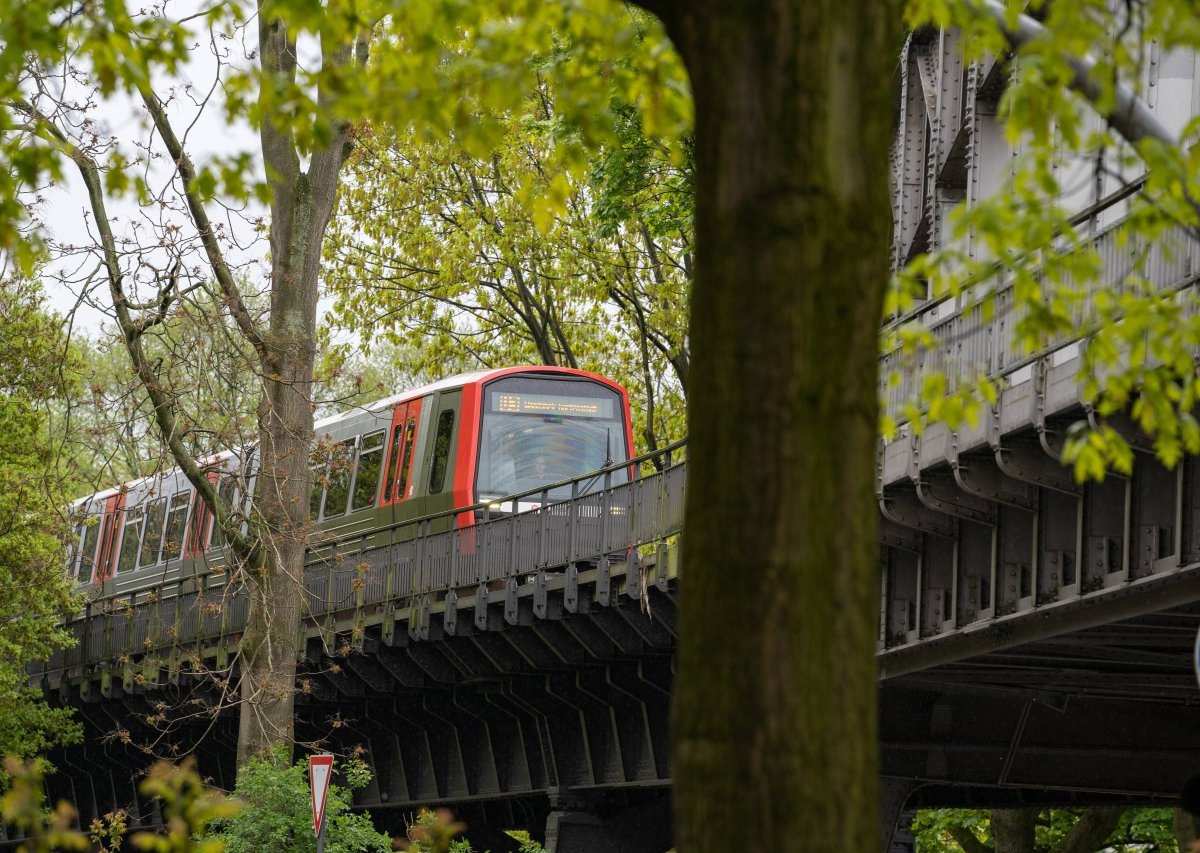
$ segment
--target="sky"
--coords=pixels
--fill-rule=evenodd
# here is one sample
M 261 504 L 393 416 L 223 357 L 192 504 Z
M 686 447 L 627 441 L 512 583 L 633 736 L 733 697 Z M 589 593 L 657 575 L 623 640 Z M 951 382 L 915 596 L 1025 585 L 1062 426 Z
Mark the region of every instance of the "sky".
M 69 114 L 77 126 L 84 117 L 94 123 L 88 128 L 105 147 L 114 144 L 163 202 L 140 207 L 133 199 L 108 196 L 108 213 L 116 237 L 123 249 L 131 250 L 133 241 L 150 250 L 137 259 L 128 251 L 123 262 L 124 274 L 142 285 L 143 296 L 153 275 L 150 267 L 170 268 L 169 252 L 158 247 L 170 247 L 183 256 L 186 274 L 204 275 L 205 263 L 195 244 L 195 232 L 170 185 L 175 171 L 157 134 L 152 134 L 145 108 L 139 100 L 124 94 L 98 102 L 93 109 Z M 217 76 L 229 76 L 229 63 L 244 66 L 256 45 L 256 30 L 253 26 L 224 39 L 197 28 L 191 57 L 177 77 L 155 80 L 160 97 L 168 101 L 168 115 L 196 166 L 241 150 L 255 153 L 256 179 L 261 179 L 257 133 L 244 118 L 231 122 L 224 116 L 222 91 Z M 45 272 L 44 282 L 52 307 L 70 318 L 74 331 L 96 336 L 112 306 L 105 281 L 95 273 L 99 262 L 98 241 L 86 191 L 78 170 L 67 163 L 62 182 L 43 191 L 37 211 L 57 256 Z M 251 223 L 268 212 L 253 203 L 243 211 L 228 210 L 212 202 L 207 206 L 210 219 L 223 231 L 229 264 L 253 280 L 266 272 L 267 245 Z M 184 16 L 200 10 L 200 3 L 192 1 L 167 4 L 168 14 Z M 81 97 L 84 88 L 74 84 L 64 89 L 68 97 Z

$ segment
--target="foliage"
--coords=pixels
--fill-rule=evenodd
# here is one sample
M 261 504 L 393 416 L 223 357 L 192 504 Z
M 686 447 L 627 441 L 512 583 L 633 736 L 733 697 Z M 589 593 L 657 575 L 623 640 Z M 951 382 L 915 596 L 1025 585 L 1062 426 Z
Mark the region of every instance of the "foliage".
M 990 825 L 990 812 L 982 809 L 932 809 L 920 811 L 911 826 L 917 842 L 918 853 L 969 853 L 970 839 L 964 839 L 962 834 L 967 833 L 986 849 L 996 848 Z M 1112 853 L 1137 853 L 1148 850 L 1171 853 L 1179 849 L 1174 835 L 1172 810 L 1165 808 L 1136 808 L 1126 810 L 1104 848 Z M 1078 809 L 1046 809 L 1039 813 L 1036 823 L 1036 853 L 1053 853 L 1061 850 L 1083 811 Z
M 455 837 L 465 829 L 465 825 L 454 820 L 453 816 L 449 810 L 441 809 L 436 810 L 420 809 L 416 819 L 408 828 L 407 841 L 398 841 L 397 846 L 412 853 L 474 853 L 469 841 Z M 514 831 L 507 833 L 520 844 L 520 853 L 545 853 L 544 848 L 523 831 Z
M 9 786 L 0 799 L 0 823 L 18 828 L 27 838 L 18 849 L 18 853 L 48 853 L 53 850 L 88 850 L 88 841 L 83 835 L 71 830 L 71 824 L 75 817 L 75 810 L 65 803 L 60 803 L 52 810 L 45 808 L 43 781 L 49 765 L 43 760 L 37 759 L 25 764 L 13 757 L 7 757 L 4 764 L 5 775 L 9 778 Z
M 621 380 L 641 402 L 638 429 L 647 450 L 682 434 L 682 408 L 689 368 L 686 320 L 692 261 L 690 149 L 685 140 L 652 138 L 645 133 L 645 116 L 617 99 L 607 108 L 615 133 L 603 148 L 582 146 L 570 133 L 555 90 L 541 80 L 516 109 L 488 117 L 502 135 L 486 148 L 468 141 L 469 131 L 434 138 L 417 128 L 363 127 L 325 252 L 335 303 L 326 321 L 368 347 L 383 339 L 418 355 L 421 373 L 529 362 L 587 368 Z M 581 150 L 587 156 L 586 169 L 576 167 Z M 647 34 L 634 47 L 647 51 Z
M 50 434 L 47 402 L 62 398 L 65 392 L 64 369 L 69 370 L 70 361 L 58 318 L 44 312 L 37 287 L 6 278 L 0 281 L 0 400 L 0 591 L 0 701 L 0 753 L 29 757 L 40 753 L 53 744 L 77 739 L 80 733 L 68 710 L 48 707 L 37 690 L 29 687 L 25 667 L 29 661 L 46 659 L 54 650 L 67 646 L 71 640 L 56 624 L 61 615 L 76 606 L 70 583 L 63 572 L 64 558 L 62 542 L 68 524 L 61 511 L 65 503 L 61 469 Z
M 221 853 L 225 849 L 219 840 L 205 840 L 201 838 L 213 822 L 229 818 L 241 808 L 240 803 L 206 786 L 196 772 L 191 759 L 177 766 L 162 762 L 155 765 L 139 787 L 144 796 L 160 800 L 165 821 L 165 831 L 156 833 L 145 831 L 135 833 L 130 840 L 133 849 L 165 853 Z M 26 839 L 17 848 L 18 853 L 47 853 L 58 851 L 91 849 L 88 836 L 70 828 L 76 814 L 68 804 L 60 803 L 52 810 L 45 806 L 43 781 L 47 766 L 41 759 L 25 764 L 9 757 L 4 766 L 13 783 L 0 800 L 0 822 L 20 828 Z M 105 828 L 94 828 L 92 837 L 101 851 L 122 849 L 123 822 L 116 815 Z
M 290 765 L 283 750 L 277 750 L 274 755 L 254 758 L 239 771 L 232 798 L 245 804 L 238 814 L 215 823 L 210 838 L 221 842 L 228 853 L 302 853 L 316 850 L 306 759 Z M 392 838 L 375 831 L 368 815 L 351 811 L 351 789 L 367 784 L 368 777 L 362 762 L 344 761 L 338 767 L 345 785 L 330 785 L 326 807 L 326 850 L 330 853 L 364 853 L 392 850 Z

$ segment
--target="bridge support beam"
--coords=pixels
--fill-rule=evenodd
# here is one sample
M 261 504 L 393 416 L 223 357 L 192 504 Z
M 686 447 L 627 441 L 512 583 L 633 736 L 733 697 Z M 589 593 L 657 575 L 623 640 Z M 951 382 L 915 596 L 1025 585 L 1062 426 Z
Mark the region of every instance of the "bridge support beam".
M 625 853 L 664 853 L 672 847 L 670 800 L 666 797 L 657 797 L 651 801 L 635 805 L 607 819 L 575 802 L 556 804 L 547 820 L 545 848 L 549 853 L 609 853 L 616 850 Z
M 882 777 L 880 781 L 880 789 L 881 807 L 880 811 L 881 825 L 881 853 L 898 853 L 912 851 L 914 847 L 902 844 L 899 837 L 903 834 L 900 830 L 901 818 L 907 813 L 906 805 L 912 794 L 920 787 L 920 783 L 905 779 Z

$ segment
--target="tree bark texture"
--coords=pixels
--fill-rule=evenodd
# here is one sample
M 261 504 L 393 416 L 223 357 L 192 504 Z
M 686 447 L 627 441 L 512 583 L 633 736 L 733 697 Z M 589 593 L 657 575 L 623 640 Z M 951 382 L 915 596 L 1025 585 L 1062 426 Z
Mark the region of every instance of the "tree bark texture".
M 1173 828 L 1176 840 L 1180 853 L 1187 853 L 1191 847 L 1200 837 L 1200 821 L 1193 815 L 1181 808 L 1176 807 L 1173 811 Z
M 1022 809 L 994 809 L 991 815 L 991 828 L 997 853 L 1034 853 L 1035 847 L 1036 824 L 1039 810 L 1032 808 Z
M 696 114 L 696 273 L 691 312 L 692 382 L 689 397 L 689 456 L 678 675 L 673 710 L 676 839 L 680 853 L 725 850 L 733 837 L 745 851 L 836 851 L 877 849 L 879 838 L 876 641 L 878 593 L 875 485 L 878 333 L 888 275 L 889 206 L 888 159 L 892 130 L 895 52 L 902 36 L 898 1 L 765 0 L 714 2 L 645 3 L 662 16 L 690 71 Z
M 315 355 L 320 249 L 336 200 L 339 170 L 349 152 L 348 125 L 337 122 L 329 144 L 312 152 L 307 170 L 302 169 L 291 132 L 272 111 L 269 92 L 262 99 L 261 144 L 272 190 L 270 244 L 272 254 L 269 328 L 262 338 L 263 392 L 259 407 L 259 447 L 253 523 L 262 532 L 262 554 L 250 565 L 251 579 L 247 625 L 241 641 L 241 711 L 239 723 L 238 766 L 281 745 L 290 751 L 294 738 L 294 697 L 296 669 L 302 628 L 303 568 L 308 526 L 310 461 L 313 437 L 312 380 Z M 259 14 L 260 42 L 264 73 L 285 80 L 295 79 L 295 48 L 282 21 Z M 325 62 L 346 63 L 366 47 L 362 39 L 325 56 Z

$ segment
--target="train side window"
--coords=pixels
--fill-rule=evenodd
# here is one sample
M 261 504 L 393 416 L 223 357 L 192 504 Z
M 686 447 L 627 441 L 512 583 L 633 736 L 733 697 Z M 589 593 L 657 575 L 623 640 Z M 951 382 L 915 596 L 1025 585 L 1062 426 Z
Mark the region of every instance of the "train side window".
M 415 418 L 409 418 L 405 431 L 403 453 L 394 500 L 403 500 L 406 496 L 406 490 L 415 433 Z
M 77 566 L 81 549 L 81 541 L 84 531 L 86 519 L 73 523 L 69 532 L 64 534 L 62 540 L 66 555 L 65 565 L 67 576 L 73 576 L 77 574 Z
M 439 416 L 435 438 L 434 450 L 429 483 L 429 494 L 439 494 L 443 489 L 448 465 L 455 415 L 454 410 L 445 410 Z
M 183 543 L 186 532 L 186 526 L 191 492 L 183 491 L 175 494 L 171 499 L 167 515 L 163 545 L 162 560 L 165 562 L 179 557 L 182 551 Z
M 346 512 L 350 492 L 355 439 L 348 439 L 334 446 L 329 465 L 329 476 L 324 505 L 323 519 L 339 516 Z
M 117 572 L 124 572 L 136 567 L 139 549 L 141 542 L 144 519 L 144 511 L 142 507 L 134 507 L 126 511 L 121 547 L 117 568 Z
M 158 498 L 150 504 L 146 516 L 146 522 L 139 563 L 141 567 L 151 566 L 158 562 L 162 541 L 167 502 L 167 498 Z
M 352 504 L 352 510 L 358 510 L 375 504 L 378 489 L 384 442 L 384 432 L 380 431 L 363 437 L 357 463 Z
M 94 515 L 87 518 L 84 523 L 85 527 L 82 551 L 77 576 L 82 580 L 87 581 L 91 579 L 95 563 L 95 558 L 104 516 Z
M 220 476 L 218 488 L 218 494 L 222 501 L 232 510 L 235 490 L 234 477 L 230 474 Z M 213 527 L 210 547 L 215 549 L 221 547 L 225 541 L 224 533 L 213 513 Z

